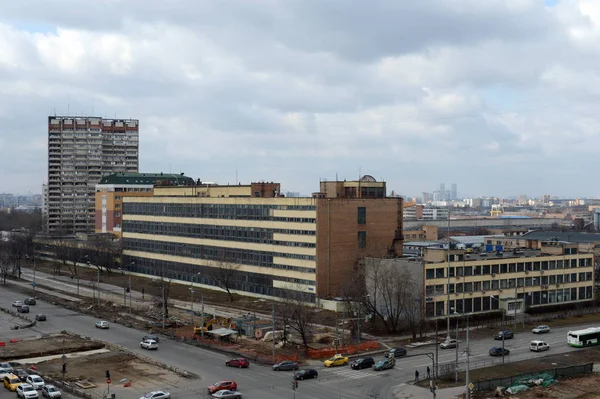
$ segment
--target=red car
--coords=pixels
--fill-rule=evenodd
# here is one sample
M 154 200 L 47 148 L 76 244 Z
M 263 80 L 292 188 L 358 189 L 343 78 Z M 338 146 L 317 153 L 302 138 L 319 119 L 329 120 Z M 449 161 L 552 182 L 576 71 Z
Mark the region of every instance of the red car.
M 243 358 L 236 358 L 232 359 L 229 359 L 229 360 L 225 362 L 226 366 L 233 367 L 244 368 L 248 368 L 249 366 L 249 362 L 247 359 Z
M 236 391 L 237 389 L 237 383 L 234 381 L 229 380 L 226 380 L 222 381 L 218 381 L 208 387 L 208 391 L 210 395 L 221 390 L 227 390 Z

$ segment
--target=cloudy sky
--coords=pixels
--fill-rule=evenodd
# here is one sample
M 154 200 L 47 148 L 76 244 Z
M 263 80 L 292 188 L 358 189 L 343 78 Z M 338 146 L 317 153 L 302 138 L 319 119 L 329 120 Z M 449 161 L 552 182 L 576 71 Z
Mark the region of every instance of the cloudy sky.
M 409 196 L 436 189 L 441 182 L 456 183 L 463 196 L 541 194 L 564 196 L 599 196 L 596 180 L 600 139 L 600 0 L 220 0 L 0 0 L 0 191 L 39 193 L 47 175 L 47 116 L 55 113 L 140 119 L 140 171 L 150 172 L 171 171 L 223 184 L 239 181 L 281 181 L 284 191 L 316 192 L 320 178 L 355 178 L 361 173 L 387 180 L 389 189 Z

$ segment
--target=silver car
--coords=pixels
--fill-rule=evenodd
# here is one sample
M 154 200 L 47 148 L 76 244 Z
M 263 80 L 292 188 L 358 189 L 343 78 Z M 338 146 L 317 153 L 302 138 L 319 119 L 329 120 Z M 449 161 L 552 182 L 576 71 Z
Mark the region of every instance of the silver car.
M 31 385 L 36 389 L 40 389 L 45 385 L 45 381 L 38 375 L 29 375 L 26 379 L 26 383 L 30 384 Z
M 32 385 L 24 383 L 24 384 L 19 385 L 16 390 L 16 392 L 17 396 L 23 399 L 36 399 L 38 398 L 38 394 L 36 390 Z
M 60 391 L 55 386 L 51 385 L 45 385 L 42 389 L 42 395 L 45 397 L 50 399 L 61 398 L 62 395 Z
M 109 329 L 109 322 L 105 321 L 97 321 L 95 324 L 96 329 L 97 328 L 104 329 Z
M 213 394 L 212 395 L 213 398 L 224 399 L 240 399 L 242 398 L 242 394 L 240 392 L 236 391 L 224 390 L 220 390 Z
M 141 397 L 138 399 L 169 399 L 170 397 L 170 393 L 165 391 L 152 391 Z

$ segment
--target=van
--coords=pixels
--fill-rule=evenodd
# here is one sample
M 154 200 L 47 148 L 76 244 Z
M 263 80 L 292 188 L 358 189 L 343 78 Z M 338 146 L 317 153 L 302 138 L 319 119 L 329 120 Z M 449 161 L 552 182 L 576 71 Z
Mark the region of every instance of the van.
M 539 352 L 547 350 L 549 350 L 550 347 L 549 346 L 546 342 L 542 341 L 535 340 L 530 342 L 530 350 L 532 351 Z

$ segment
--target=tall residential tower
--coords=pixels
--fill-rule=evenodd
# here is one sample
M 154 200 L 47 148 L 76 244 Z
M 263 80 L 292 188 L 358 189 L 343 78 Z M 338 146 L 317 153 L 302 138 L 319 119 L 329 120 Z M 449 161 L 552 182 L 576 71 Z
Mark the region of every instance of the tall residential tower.
M 95 186 L 103 176 L 115 173 L 138 172 L 139 162 L 139 121 L 130 119 L 105 119 L 98 117 L 49 116 L 48 121 L 48 178 L 47 229 L 49 234 L 72 234 L 78 232 L 94 232 L 95 198 Z

